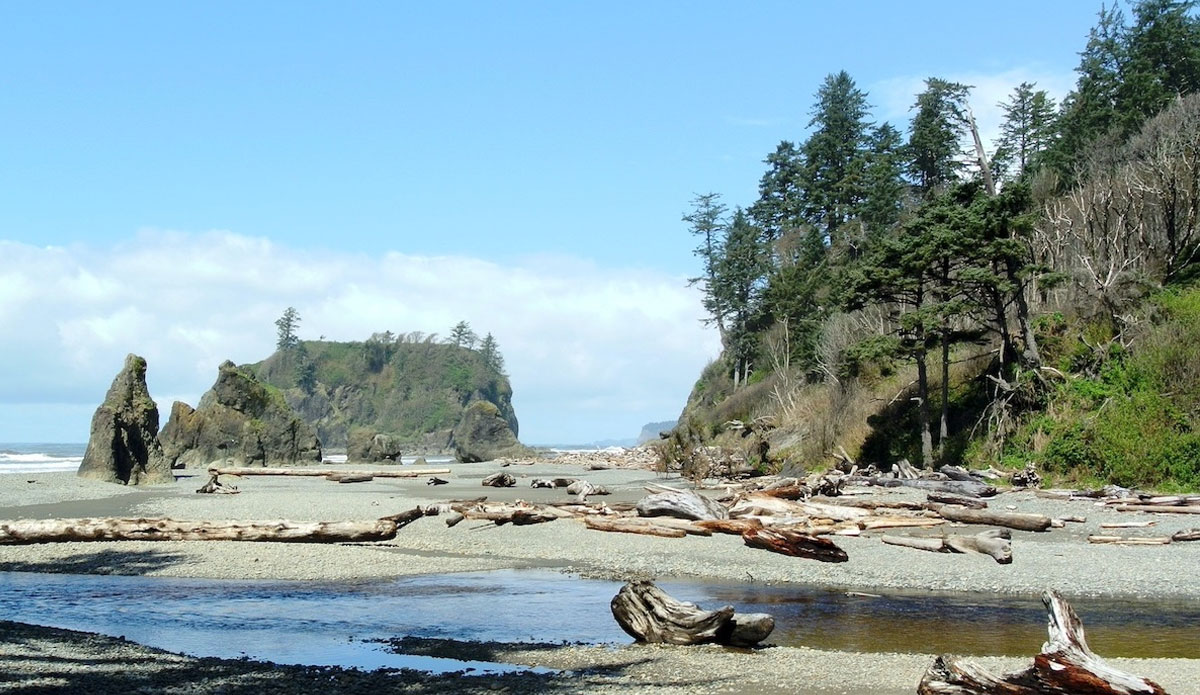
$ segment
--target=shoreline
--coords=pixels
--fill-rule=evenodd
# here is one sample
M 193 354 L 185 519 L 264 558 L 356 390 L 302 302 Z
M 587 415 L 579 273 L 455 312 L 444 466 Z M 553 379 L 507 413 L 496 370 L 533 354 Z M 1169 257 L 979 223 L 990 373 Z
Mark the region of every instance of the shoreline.
M 1200 601 L 1200 543 L 1129 547 L 1087 544 L 1086 538 L 1103 521 L 1155 521 L 1154 528 L 1127 530 L 1128 535 L 1169 535 L 1173 530 L 1200 525 L 1184 516 L 1116 512 L 1087 502 L 1050 500 L 1022 491 L 993 498 L 991 505 L 1058 516 L 1085 515 L 1088 521 L 1045 533 L 1013 532 L 1013 564 L 999 566 L 988 557 L 941 554 L 883 545 L 877 532 L 833 539 L 849 553 L 850 561 L 833 565 L 747 548 L 738 537 L 723 535 L 669 539 L 592 531 L 572 519 L 515 528 L 470 520 L 450 529 L 439 516 L 418 519 L 386 542 L 343 545 L 235 542 L 132 541 L 0 546 L 0 571 L 92 573 L 211 579 L 259 579 L 334 582 L 368 582 L 407 576 L 538 567 L 584 577 L 623 581 L 636 578 L 693 580 L 737 584 L 754 583 L 873 593 L 1036 596 L 1053 587 L 1069 598 Z M 208 477 L 201 471 L 186 471 L 175 483 L 139 489 L 80 479 L 68 472 L 0 476 L 0 519 L 99 516 L 315 521 L 376 519 L 427 504 L 487 495 L 490 500 L 562 501 L 568 498 L 562 489 L 530 489 L 531 478 L 563 476 L 585 478 L 612 490 L 605 503 L 637 501 L 648 483 L 685 484 L 647 470 L 619 468 L 587 472 L 582 464 L 539 463 L 506 467 L 491 463 L 453 465 L 449 485 L 427 486 L 421 479 L 383 479 L 346 485 L 318 478 L 250 477 L 230 481 L 241 489 L 237 495 L 201 495 L 194 492 Z M 423 673 L 396 676 L 377 673 L 344 676 L 352 681 L 364 678 L 385 691 L 423 692 L 433 682 L 443 692 L 490 692 L 498 682 L 517 692 L 754 692 L 861 693 L 910 695 L 934 655 L 830 652 L 794 647 L 767 647 L 744 655 L 715 647 L 672 648 L 642 645 L 527 647 L 510 643 L 448 643 L 438 646 L 440 656 L 487 653 L 492 661 L 582 671 L 568 679 L 528 675 L 447 678 Z M 1159 681 L 1174 695 L 1200 694 L 1199 659 L 1111 659 L 1130 671 Z M 43 637 L 46 654 L 68 655 L 81 640 L 110 655 L 132 647 L 106 637 L 83 638 L 60 631 Z M 0 672 L 25 673 L 21 656 L 9 630 L 0 630 Z M 479 480 L 501 469 L 518 476 L 517 488 L 483 488 Z M 1029 658 L 981 657 L 971 659 L 1000 671 L 1028 664 Z M 173 673 L 182 658 L 192 665 L 210 660 L 161 656 L 147 657 L 154 668 Z M 246 669 L 238 678 L 268 670 L 254 662 L 232 662 L 220 668 Z M 872 491 L 893 499 L 920 499 L 919 493 L 892 489 Z M 282 667 L 302 682 L 316 667 Z M 878 680 L 846 680 L 849 671 L 872 674 Z

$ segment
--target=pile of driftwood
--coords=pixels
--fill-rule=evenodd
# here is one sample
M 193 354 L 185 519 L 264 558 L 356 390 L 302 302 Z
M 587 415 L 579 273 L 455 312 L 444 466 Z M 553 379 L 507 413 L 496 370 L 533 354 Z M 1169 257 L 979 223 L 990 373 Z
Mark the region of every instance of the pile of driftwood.
M 236 467 L 224 468 L 212 467 L 207 470 L 211 478 L 206 484 L 197 490 L 199 494 L 236 494 L 240 491 L 234 486 L 223 483 L 219 480 L 221 475 L 238 477 L 255 476 L 275 476 L 320 477 L 332 482 L 345 483 L 367 482 L 377 478 L 412 478 L 450 474 L 450 469 L 433 469 L 427 468 L 400 470 L 337 470 L 314 467 L 279 468 L 257 467 Z
M 1163 688 L 1153 681 L 1115 669 L 1093 653 L 1087 644 L 1082 623 L 1067 602 L 1057 592 L 1047 591 L 1042 595 L 1048 614 L 1048 639 L 1030 667 L 1020 671 L 997 676 L 970 662 L 962 661 L 950 656 L 939 656 L 924 675 L 918 686 L 918 695 L 1165 695 Z

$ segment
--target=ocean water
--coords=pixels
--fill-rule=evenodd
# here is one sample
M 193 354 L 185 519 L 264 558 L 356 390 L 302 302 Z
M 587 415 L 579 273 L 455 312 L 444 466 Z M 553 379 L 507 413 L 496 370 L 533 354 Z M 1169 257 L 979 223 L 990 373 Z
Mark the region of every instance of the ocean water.
M 15 473 L 22 474 L 61 471 L 74 471 L 78 469 L 86 448 L 84 443 L 0 443 L 0 475 Z

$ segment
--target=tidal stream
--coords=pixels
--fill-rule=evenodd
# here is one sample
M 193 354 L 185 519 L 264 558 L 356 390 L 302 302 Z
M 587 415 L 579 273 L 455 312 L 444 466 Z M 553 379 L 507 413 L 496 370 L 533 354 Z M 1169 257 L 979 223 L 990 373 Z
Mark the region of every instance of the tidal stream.
M 582 579 L 551 571 L 511 570 L 423 576 L 369 583 L 341 584 L 248 580 L 234 581 L 125 576 L 0 572 L 0 619 L 121 636 L 143 644 L 192 655 L 365 668 L 414 668 L 435 671 L 501 671 L 513 666 L 390 653 L 377 640 L 407 636 L 475 641 L 622 644 L 630 641 L 613 620 L 608 604 L 621 585 L 616 582 Z M 775 616 L 777 626 L 767 643 L 835 650 L 1033 656 L 1045 639 L 1045 612 L 1039 600 L 988 595 L 888 594 L 877 597 L 797 586 L 666 581 L 658 584 L 674 596 L 710 609 L 729 603 L 742 612 L 767 612 Z M 1083 620 L 1092 649 L 1102 656 L 1200 658 L 1200 602 L 1161 602 L 1076 600 L 1071 603 Z

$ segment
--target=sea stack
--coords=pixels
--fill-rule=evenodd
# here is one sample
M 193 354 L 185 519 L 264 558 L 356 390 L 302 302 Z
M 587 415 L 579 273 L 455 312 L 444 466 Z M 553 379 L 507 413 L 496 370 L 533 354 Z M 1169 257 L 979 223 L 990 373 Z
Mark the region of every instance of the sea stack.
M 528 453 L 527 449 L 521 445 L 498 407 L 490 401 L 474 401 L 466 408 L 460 421 L 453 431 L 451 443 L 457 460 L 464 463 L 492 460 L 505 456 L 518 456 Z
M 125 360 L 124 366 L 113 381 L 104 401 L 96 410 L 92 420 L 88 445 L 77 474 L 82 477 L 129 485 L 170 483 L 174 479 L 157 436 L 159 421 L 158 407 L 150 396 L 145 380 L 147 363 L 142 357 L 130 353 Z
M 317 463 L 321 461 L 321 445 L 314 429 L 303 421 L 287 403 L 281 391 L 258 380 L 251 372 L 227 361 L 220 366 L 215 384 L 202 398 L 196 410 L 181 402 L 174 403 L 170 419 L 160 435 L 166 459 L 172 467 L 204 467 L 212 465 L 271 466 Z

